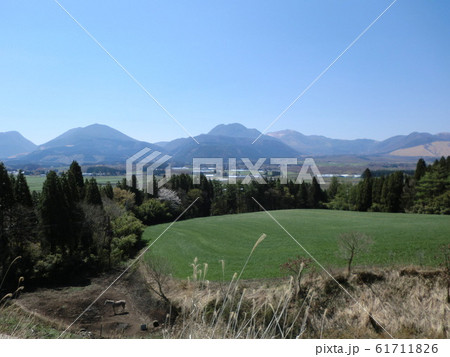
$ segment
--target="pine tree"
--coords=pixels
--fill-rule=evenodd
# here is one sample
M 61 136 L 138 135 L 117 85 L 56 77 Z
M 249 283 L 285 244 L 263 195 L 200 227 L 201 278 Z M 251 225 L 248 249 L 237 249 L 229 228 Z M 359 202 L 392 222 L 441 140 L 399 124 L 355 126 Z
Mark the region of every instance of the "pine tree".
M 415 172 L 414 177 L 415 181 L 419 181 L 425 174 L 427 170 L 427 166 L 424 160 L 425 159 L 420 158 L 417 163 Z
M 11 214 L 14 203 L 14 193 L 10 178 L 4 164 L 0 162 L 0 262 L 2 269 L 0 276 L 1 278 L 10 260 L 11 249 L 11 238 L 9 232 L 9 227 L 11 220 Z
M 314 176 L 310 187 L 309 198 L 309 206 L 312 208 L 316 208 L 320 207 L 320 203 L 324 201 L 324 194 L 315 176 Z
M 358 194 L 356 208 L 360 211 L 367 211 L 371 207 L 372 203 L 372 187 L 373 183 L 371 171 L 367 168 L 362 175 L 363 181 L 358 184 Z
M 328 192 L 328 196 L 331 201 L 336 195 L 340 184 L 337 177 L 335 176 L 333 176 L 331 180 L 331 182 L 327 192 Z
M 83 189 L 84 185 L 84 181 L 82 171 L 80 166 L 77 161 L 73 161 L 71 165 L 70 166 L 69 171 L 73 176 L 77 187 L 81 190 Z
M 2 212 L 9 209 L 13 206 L 14 202 L 14 194 L 13 187 L 11 183 L 11 180 L 4 164 L 0 162 L 0 212 Z
M 402 171 L 397 171 L 388 176 L 386 183 L 386 187 L 385 194 L 384 198 L 385 208 L 387 212 L 399 212 L 402 210 L 402 206 L 401 201 L 403 192 L 404 180 L 404 175 Z
M 102 206 L 102 201 L 100 192 L 96 181 L 95 178 L 91 178 L 88 182 L 86 186 L 86 194 L 85 199 L 86 203 L 93 205 L 97 205 Z
M 309 203 L 308 195 L 309 189 L 308 185 L 304 180 L 300 185 L 299 190 L 296 197 L 297 205 L 298 208 L 307 208 Z
M 382 190 L 385 179 L 384 175 L 383 177 L 375 178 L 373 179 L 372 192 L 372 204 L 375 204 L 380 205 L 382 202 Z
M 112 186 L 110 182 L 108 181 L 106 185 L 102 188 L 102 193 L 108 198 L 112 200 L 114 197 L 113 187 Z
M 47 175 L 46 179 L 43 185 L 40 204 L 40 230 L 41 236 L 44 246 L 48 246 L 51 253 L 55 253 L 59 247 L 64 253 L 64 249 L 68 244 L 67 240 L 70 229 L 70 213 L 65 199 L 60 180 L 55 171 L 50 171 Z
M 28 207 L 32 207 L 33 203 L 31 193 L 25 176 L 21 170 L 20 170 L 15 181 L 14 186 L 14 193 L 16 202 L 24 206 Z

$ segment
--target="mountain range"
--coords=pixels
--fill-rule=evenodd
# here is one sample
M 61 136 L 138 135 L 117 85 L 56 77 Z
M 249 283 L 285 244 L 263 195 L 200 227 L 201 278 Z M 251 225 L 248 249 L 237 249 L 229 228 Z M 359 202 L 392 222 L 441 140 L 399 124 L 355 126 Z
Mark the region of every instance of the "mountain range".
M 305 135 L 293 130 L 285 130 L 268 133 L 252 144 L 261 133 L 255 129 L 250 129 L 238 123 L 218 125 L 206 134 L 202 134 L 195 137 L 199 144 L 191 138 L 181 138 L 166 142 L 150 143 L 134 139 L 106 125 L 95 124 L 82 128 L 74 128 L 44 144 L 37 146 L 17 132 L 0 133 L 0 159 L 11 165 L 34 164 L 42 166 L 68 165 L 75 159 L 81 164 L 123 164 L 128 157 L 146 147 L 172 156 L 172 164 L 191 164 L 194 157 L 219 157 L 225 160 L 230 157 L 255 159 L 265 157 L 332 156 L 345 155 L 391 157 L 437 157 L 450 155 L 450 133 L 431 134 L 414 132 L 408 135 L 398 135 L 382 141 L 367 139 L 346 140 L 334 139 L 316 135 Z
M 292 130 L 284 130 L 282 131 L 268 133 L 268 135 L 278 139 L 304 155 L 370 155 L 393 154 L 397 150 L 426 145 L 436 142 L 446 142 L 450 141 L 450 133 L 441 133 L 434 135 L 427 133 L 422 133 L 414 132 L 408 135 L 400 135 L 392 137 L 382 141 L 378 141 L 369 139 L 361 139 L 349 140 L 333 139 L 322 136 L 313 135 L 307 136 Z M 443 152 L 437 152 L 433 153 L 424 151 L 419 153 L 420 149 L 416 148 L 417 155 L 412 155 L 407 151 L 402 151 L 401 155 L 395 154 L 398 156 L 435 156 L 450 155 L 442 146 Z

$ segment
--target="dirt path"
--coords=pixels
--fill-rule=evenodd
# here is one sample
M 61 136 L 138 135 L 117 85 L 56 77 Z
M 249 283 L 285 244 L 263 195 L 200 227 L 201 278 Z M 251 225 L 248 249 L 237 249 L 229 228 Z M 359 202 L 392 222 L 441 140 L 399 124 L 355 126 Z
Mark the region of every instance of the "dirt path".
M 146 288 L 144 282 L 138 273 L 134 272 L 113 285 L 89 310 L 84 313 L 72 327 L 71 331 L 85 337 L 106 338 L 134 337 L 138 338 L 160 333 L 160 328 L 153 328 L 153 321 L 157 320 L 161 326 L 164 321 L 165 312 L 160 303 L 152 297 Z M 34 292 L 24 294 L 16 303 L 28 311 L 43 319 L 56 324 L 63 330 L 71 324 L 109 285 L 116 277 L 112 275 L 93 279 L 89 285 L 78 287 L 68 287 L 53 289 L 40 289 Z M 104 305 L 105 299 L 126 300 L 126 307 L 124 311 L 120 308 L 116 308 L 116 315 L 110 305 Z M 141 325 L 148 325 L 148 331 L 141 331 Z

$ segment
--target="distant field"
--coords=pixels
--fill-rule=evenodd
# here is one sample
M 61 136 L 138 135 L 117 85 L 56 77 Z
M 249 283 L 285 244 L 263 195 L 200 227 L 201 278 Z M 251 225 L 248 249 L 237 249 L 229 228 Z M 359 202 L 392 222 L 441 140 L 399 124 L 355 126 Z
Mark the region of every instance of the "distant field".
M 270 212 L 324 267 L 345 266 L 344 261 L 338 257 L 336 239 L 341 232 L 360 231 L 372 236 L 374 244 L 370 253 L 356 258 L 355 265 L 376 265 L 380 266 L 413 264 L 428 266 L 436 266 L 440 263 L 436 257 L 439 252 L 439 246 L 450 243 L 450 216 L 423 215 L 337 211 L 327 210 L 284 210 Z M 175 277 L 186 278 L 192 274 L 191 264 L 196 256 L 201 264 L 205 263 L 209 265 L 207 278 L 211 280 L 222 279 L 220 260 L 225 259 L 225 275 L 228 280 L 234 272 L 239 272 L 254 244 L 262 233 L 266 233 L 267 237 L 256 249 L 244 273 L 242 278 L 266 278 L 280 276 L 279 266 L 290 257 L 294 257 L 298 254 L 305 255 L 301 248 L 264 212 L 201 218 L 178 222 L 171 227 L 151 248 L 152 254 L 166 257 L 172 265 Z M 144 233 L 144 239 L 152 243 L 168 225 L 149 226 Z M 145 259 L 149 257 L 148 252 Z
M 42 189 L 43 181 L 44 183 L 46 177 L 44 176 L 26 176 L 27 181 L 31 191 L 41 191 Z M 95 180 L 96 179 L 98 184 L 103 185 L 107 183 L 109 181 L 113 185 L 124 178 L 124 176 L 95 176 Z M 86 176 L 85 178 L 90 178 L 90 176 Z

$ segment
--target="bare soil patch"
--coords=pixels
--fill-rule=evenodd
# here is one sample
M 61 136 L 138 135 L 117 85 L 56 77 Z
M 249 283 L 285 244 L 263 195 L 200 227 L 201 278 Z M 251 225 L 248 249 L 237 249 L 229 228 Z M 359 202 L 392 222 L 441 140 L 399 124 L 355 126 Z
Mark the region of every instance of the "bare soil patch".
M 153 328 L 153 323 L 156 319 L 160 326 L 164 325 L 166 312 L 163 304 L 151 295 L 140 275 L 132 272 L 117 282 L 92 305 L 69 330 L 84 337 L 101 338 L 133 338 L 158 337 L 161 327 Z M 36 317 L 56 325 L 62 330 L 68 327 L 111 283 L 117 277 L 117 273 L 92 279 L 90 284 L 86 286 L 67 287 L 47 289 L 41 289 L 22 295 L 15 303 L 28 312 L 32 312 Z M 111 305 L 103 305 L 106 299 L 127 301 L 125 309 L 117 308 L 115 314 Z M 141 325 L 147 325 L 147 330 L 141 330 Z

